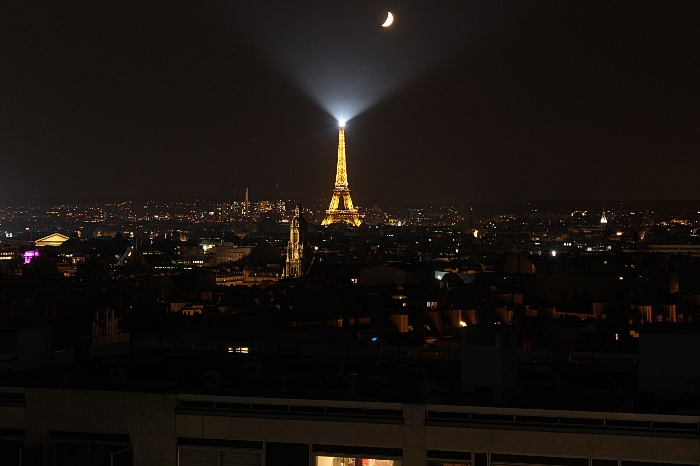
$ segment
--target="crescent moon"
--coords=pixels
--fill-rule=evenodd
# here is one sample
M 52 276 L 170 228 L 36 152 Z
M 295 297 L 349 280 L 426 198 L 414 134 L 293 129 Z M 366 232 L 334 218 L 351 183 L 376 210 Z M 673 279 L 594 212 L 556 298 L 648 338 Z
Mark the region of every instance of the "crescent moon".
M 387 12 L 387 17 L 385 21 L 381 26 L 385 28 L 386 28 L 392 25 L 394 20 L 393 15 L 391 12 Z

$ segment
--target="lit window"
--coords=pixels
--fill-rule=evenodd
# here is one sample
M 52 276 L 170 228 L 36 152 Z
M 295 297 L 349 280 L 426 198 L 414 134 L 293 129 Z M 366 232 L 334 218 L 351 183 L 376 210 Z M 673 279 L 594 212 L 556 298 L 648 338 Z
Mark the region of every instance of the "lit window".
M 399 460 L 366 458 L 360 457 L 351 457 L 353 458 L 343 457 L 316 456 L 316 466 L 401 466 L 401 461 Z

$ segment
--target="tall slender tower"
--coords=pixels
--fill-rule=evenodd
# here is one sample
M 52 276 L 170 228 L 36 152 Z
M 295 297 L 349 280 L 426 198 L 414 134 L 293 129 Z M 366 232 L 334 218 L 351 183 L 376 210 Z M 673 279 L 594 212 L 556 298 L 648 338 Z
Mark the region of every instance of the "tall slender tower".
M 359 219 L 357 209 L 353 206 L 348 185 L 345 148 L 345 142 L 344 129 L 345 123 L 342 119 L 339 123 L 339 132 L 338 155 L 336 179 L 332 197 L 329 208 L 326 212 L 326 216 L 322 222 L 322 225 L 326 225 L 343 222 L 354 226 L 358 226 L 362 223 Z
M 302 214 L 301 204 L 297 204 L 294 212 L 294 216 L 290 223 L 290 236 L 287 248 L 286 266 L 285 271 L 285 276 L 289 278 L 298 278 L 303 276 L 305 272 L 304 263 L 304 251 L 306 246 L 307 224 Z

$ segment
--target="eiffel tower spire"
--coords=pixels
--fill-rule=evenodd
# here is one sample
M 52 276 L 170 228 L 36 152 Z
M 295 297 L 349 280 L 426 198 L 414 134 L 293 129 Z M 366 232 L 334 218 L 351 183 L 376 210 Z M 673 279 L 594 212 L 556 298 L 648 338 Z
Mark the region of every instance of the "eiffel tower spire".
M 346 161 L 344 128 L 345 123 L 342 119 L 339 124 L 338 159 L 335 186 L 329 208 L 326 212 L 326 216 L 322 222 L 322 225 L 344 222 L 354 226 L 358 226 L 362 223 L 359 219 L 357 209 L 353 206 L 348 185 Z M 340 201 L 342 198 L 343 204 L 340 208 Z

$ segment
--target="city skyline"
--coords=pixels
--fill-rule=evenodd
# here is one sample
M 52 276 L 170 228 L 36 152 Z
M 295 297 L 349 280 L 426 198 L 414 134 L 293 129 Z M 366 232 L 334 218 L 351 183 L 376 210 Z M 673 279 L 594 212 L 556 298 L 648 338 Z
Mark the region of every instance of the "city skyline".
M 0 2 L 0 372 L 0 464 L 18 466 L 700 466 L 700 198 L 696 188 L 700 143 L 700 3 L 687 1 L 355 0 L 144 0 L 49 2 Z

